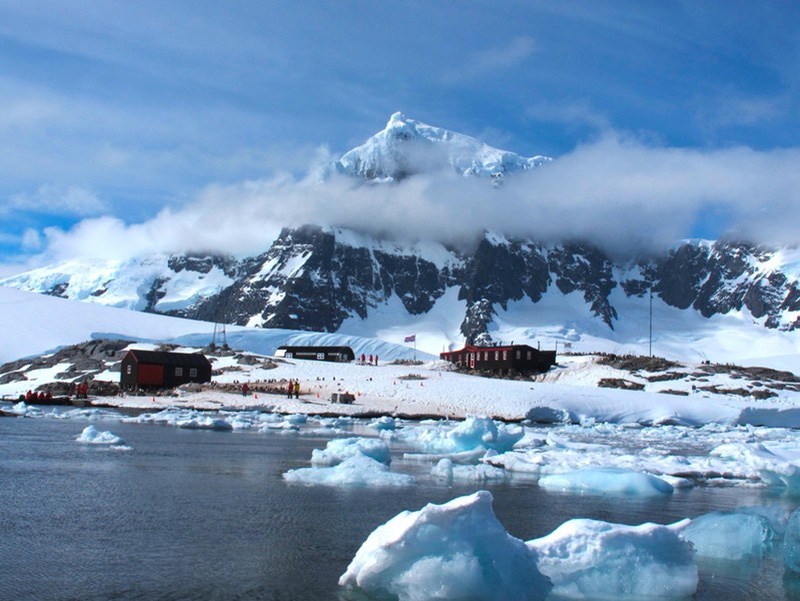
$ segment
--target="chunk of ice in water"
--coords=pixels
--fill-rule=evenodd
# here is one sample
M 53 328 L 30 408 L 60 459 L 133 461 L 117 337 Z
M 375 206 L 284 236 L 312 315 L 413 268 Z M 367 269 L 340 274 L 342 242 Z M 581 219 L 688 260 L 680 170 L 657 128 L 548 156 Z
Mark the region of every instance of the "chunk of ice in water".
M 643 524 L 639 526 L 627 526 L 586 519 L 574 519 L 563 524 L 548 536 L 526 543 L 539 554 L 538 569 L 551 579 L 554 586 L 553 595 L 557 598 L 583 599 L 668 598 L 683 598 L 695 594 L 698 583 L 698 571 L 694 562 L 691 545 L 683 539 L 670 527 L 653 524 Z
M 389 447 L 385 441 L 379 439 L 363 438 L 354 437 L 354 438 L 333 439 L 328 442 L 324 450 L 316 449 L 312 451 L 311 464 L 317 466 L 332 466 L 337 465 L 346 459 L 358 455 L 364 455 L 387 465 L 391 463 Z
M 76 441 L 84 444 L 107 445 L 124 445 L 124 440 L 120 437 L 115 435 L 109 431 L 100 431 L 92 425 L 88 425 L 76 439 Z
M 431 599 L 477 599 L 493 601 L 544 599 L 552 586 L 536 567 L 536 553 L 522 541 L 509 535 L 492 512 L 492 495 L 484 490 L 471 495 L 455 499 L 442 505 L 430 504 L 418 511 L 404 511 L 373 531 L 362 545 L 339 581 L 339 585 L 360 589 L 371 595 L 382 596 L 388 595 L 401 601 L 427 601 Z
M 622 469 L 586 469 L 560 474 L 554 474 L 539 478 L 539 486 L 549 490 L 584 492 L 598 494 L 614 494 L 636 496 L 648 496 L 673 493 L 674 487 L 664 480 L 653 475 Z
M 311 485 L 361 487 L 378 487 L 409 486 L 415 481 L 412 476 L 405 474 L 390 472 L 388 466 L 362 454 L 357 454 L 346 459 L 337 465 L 330 467 L 315 467 L 292 469 L 282 475 L 289 482 Z
M 767 519 L 753 513 L 723 512 L 711 512 L 695 518 L 681 531 L 681 535 L 692 543 L 698 556 L 735 561 L 747 559 L 760 559 L 773 540 L 774 533 Z

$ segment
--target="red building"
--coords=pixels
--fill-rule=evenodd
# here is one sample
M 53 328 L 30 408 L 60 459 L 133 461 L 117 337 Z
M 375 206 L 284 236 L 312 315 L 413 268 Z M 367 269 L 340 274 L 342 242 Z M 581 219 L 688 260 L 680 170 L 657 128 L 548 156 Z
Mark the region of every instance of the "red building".
M 153 351 L 130 349 L 122 359 L 120 383 L 123 389 L 130 390 L 145 388 L 171 388 L 188 382 L 203 383 L 211 381 L 211 365 L 207 358 L 201 353 L 184 353 Z
M 485 346 L 466 345 L 463 349 L 441 353 L 439 358 L 449 361 L 462 369 L 504 376 L 511 376 L 521 374 L 542 373 L 548 371 L 556 362 L 556 351 L 542 351 L 527 345 Z

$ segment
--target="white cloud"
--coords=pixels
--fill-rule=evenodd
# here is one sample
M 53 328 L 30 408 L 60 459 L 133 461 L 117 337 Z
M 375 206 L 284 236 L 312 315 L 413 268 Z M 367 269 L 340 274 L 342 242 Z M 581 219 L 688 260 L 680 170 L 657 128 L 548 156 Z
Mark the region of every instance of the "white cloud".
M 491 187 L 485 180 L 440 173 L 413 177 L 397 184 L 369 184 L 338 176 L 322 184 L 311 176 L 301 181 L 288 176 L 207 188 L 196 201 L 179 210 L 164 210 L 148 222 L 130 225 L 109 217 L 85 220 L 67 232 L 52 227 L 45 231 L 46 256 L 50 259 L 83 256 L 123 257 L 152 252 L 211 251 L 244 255 L 266 251 L 281 226 L 298 226 L 306 223 L 331 224 L 398 239 L 434 239 L 453 244 L 468 243 L 486 229 L 547 241 L 567 238 L 591 240 L 612 251 L 627 252 L 661 246 L 690 235 L 698 220 L 709 214 L 725 215 L 727 223 L 739 236 L 759 243 L 799 243 L 795 217 L 800 211 L 800 149 L 759 151 L 744 147 L 704 150 L 657 146 L 617 134 L 610 134 L 529 173 L 507 177 L 502 187 Z
M 5 214 L 15 210 L 62 215 L 89 216 L 104 212 L 107 208 L 107 204 L 89 190 L 76 186 L 69 186 L 50 184 L 44 184 L 31 194 L 16 194 L 0 205 L 0 214 Z
M 501 46 L 494 47 L 472 53 L 463 64 L 458 65 L 458 69 L 445 74 L 444 81 L 449 84 L 455 84 L 472 79 L 501 70 L 509 69 L 525 61 L 535 52 L 536 46 L 534 39 L 528 36 L 520 36 Z
M 32 228 L 27 228 L 23 234 L 21 242 L 21 245 L 24 250 L 30 252 L 40 251 L 42 247 L 42 239 L 38 231 Z

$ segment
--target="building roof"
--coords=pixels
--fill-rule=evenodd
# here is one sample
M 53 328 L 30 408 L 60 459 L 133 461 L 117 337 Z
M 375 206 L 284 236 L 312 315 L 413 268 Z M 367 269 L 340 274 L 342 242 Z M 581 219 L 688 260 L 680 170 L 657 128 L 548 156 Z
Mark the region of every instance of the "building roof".
M 135 349 L 130 349 L 126 357 L 131 354 L 138 363 L 155 364 L 182 367 L 199 367 L 203 368 L 210 367 L 210 361 L 201 353 L 183 353 L 160 351 L 154 351 Z
M 353 354 L 352 348 L 348 346 L 281 346 L 277 349 L 292 352 L 300 351 L 309 352 L 327 352 L 348 353 Z
M 515 345 L 493 346 L 483 346 L 467 345 L 464 347 L 457 350 L 447 351 L 441 354 L 454 354 L 464 352 L 495 351 L 526 350 L 530 350 L 540 352 L 545 352 L 538 349 L 534 348 L 529 345 Z

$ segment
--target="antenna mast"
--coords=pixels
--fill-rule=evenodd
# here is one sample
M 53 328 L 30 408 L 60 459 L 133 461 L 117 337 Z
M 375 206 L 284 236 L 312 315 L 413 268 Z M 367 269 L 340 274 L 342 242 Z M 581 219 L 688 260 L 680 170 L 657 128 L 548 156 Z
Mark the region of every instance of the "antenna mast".
M 649 298 L 649 355 L 652 359 L 653 354 L 652 349 L 653 325 L 653 291 L 652 280 L 650 281 Z

